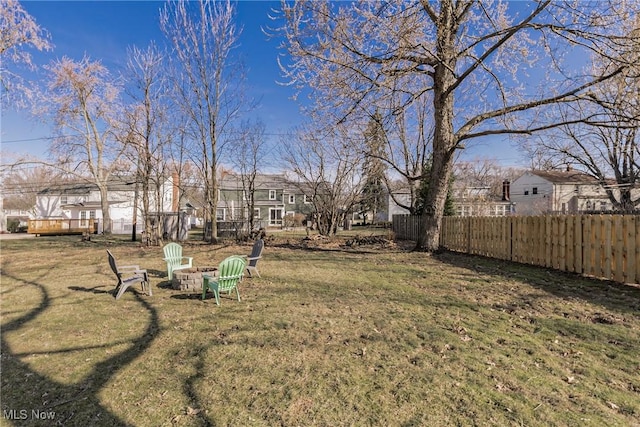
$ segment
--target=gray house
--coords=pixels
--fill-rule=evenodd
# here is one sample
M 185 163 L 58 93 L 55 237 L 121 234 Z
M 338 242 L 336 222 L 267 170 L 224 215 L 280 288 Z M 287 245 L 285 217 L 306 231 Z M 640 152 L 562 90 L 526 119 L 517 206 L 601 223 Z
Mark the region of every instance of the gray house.
M 262 228 L 273 227 L 279 228 L 297 225 L 303 219 L 307 219 L 314 211 L 311 201 L 311 193 L 302 191 L 303 186 L 291 181 L 283 174 L 258 174 L 255 179 L 253 193 L 253 212 L 249 212 L 250 201 L 250 190 L 248 184 L 243 180 L 241 175 L 233 173 L 226 173 L 221 177 L 220 182 L 218 209 L 216 214 L 217 220 L 223 222 L 245 220 L 253 215 L 255 225 Z

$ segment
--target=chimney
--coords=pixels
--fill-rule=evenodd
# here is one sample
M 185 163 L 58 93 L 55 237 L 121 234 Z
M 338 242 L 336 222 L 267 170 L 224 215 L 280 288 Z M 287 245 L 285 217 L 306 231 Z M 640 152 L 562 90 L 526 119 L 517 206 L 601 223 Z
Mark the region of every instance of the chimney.
M 174 212 L 178 212 L 179 210 L 179 177 L 178 173 L 174 171 L 172 174 L 173 187 L 172 190 L 172 211 Z
M 502 201 L 510 201 L 510 181 L 506 180 L 503 181 Z

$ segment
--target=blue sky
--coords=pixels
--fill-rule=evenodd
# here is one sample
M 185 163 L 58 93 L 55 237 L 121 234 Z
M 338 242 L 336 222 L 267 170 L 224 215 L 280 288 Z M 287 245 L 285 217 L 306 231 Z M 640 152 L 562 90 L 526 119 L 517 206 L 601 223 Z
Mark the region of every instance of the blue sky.
M 86 54 L 93 60 L 100 60 L 112 72 L 116 72 L 124 66 L 127 56 L 127 47 L 135 45 L 144 49 L 153 39 L 160 45 L 165 41 L 159 26 L 159 12 L 164 2 L 152 1 L 21 1 L 23 8 L 44 28 L 50 33 L 54 49 L 45 53 L 33 52 L 34 62 L 40 66 L 65 56 L 78 60 Z M 271 9 L 280 6 L 278 1 L 242 1 L 237 4 L 238 25 L 243 28 L 239 46 L 235 51 L 242 59 L 248 69 L 247 89 L 260 103 L 253 116 L 261 119 L 267 125 L 267 134 L 284 133 L 301 120 L 298 105 L 290 99 L 294 93 L 293 88 L 278 84 L 283 82 L 277 62 L 277 55 L 283 53 L 277 49 L 279 41 L 275 39 L 269 40 L 262 31 L 263 27 L 274 26 L 268 15 Z M 28 153 L 41 156 L 47 148 L 47 141 L 38 138 L 49 136 L 53 133 L 49 126 L 36 123 L 27 111 L 2 110 L 2 150 L 6 156 L 15 153 Z
M 135 45 L 144 49 L 152 39 L 160 45 L 165 42 L 159 27 L 158 13 L 164 2 L 152 1 L 24 1 L 20 3 L 37 22 L 50 33 L 54 49 L 45 53 L 34 52 L 34 59 L 37 65 L 43 65 L 64 56 L 79 60 L 86 54 L 93 60 L 99 60 L 114 73 L 120 70 L 126 61 L 127 47 Z M 237 14 L 238 24 L 243 30 L 237 52 L 248 67 L 247 89 L 261 102 L 253 116 L 261 119 L 266 125 L 268 138 L 277 139 L 277 135 L 289 130 L 302 119 L 298 105 L 291 99 L 295 89 L 277 83 L 283 81 L 277 63 L 277 55 L 285 53 L 277 48 L 280 40 L 267 38 L 261 28 L 274 25 L 268 16 L 271 10 L 279 8 L 279 1 L 262 1 L 253 0 L 237 2 Z M 36 123 L 26 111 L 20 112 L 2 109 L 1 144 L 2 155 L 6 159 L 16 155 L 27 153 L 42 157 L 48 145 L 47 137 L 54 134 L 50 126 Z M 472 144 L 462 153 L 465 158 L 487 157 L 495 159 L 505 166 L 518 164 L 522 161 L 507 140 L 498 143 L 479 140 Z

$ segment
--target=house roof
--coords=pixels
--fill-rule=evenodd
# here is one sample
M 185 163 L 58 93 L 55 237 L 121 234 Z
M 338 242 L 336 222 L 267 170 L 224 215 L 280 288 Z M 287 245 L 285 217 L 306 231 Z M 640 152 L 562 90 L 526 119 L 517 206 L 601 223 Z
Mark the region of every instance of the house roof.
M 311 194 L 313 193 L 308 184 L 295 182 L 283 174 L 257 174 L 255 178 L 254 185 L 255 189 L 266 190 L 264 189 L 277 190 L 281 190 L 286 193 L 293 194 L 298 194 L 302 192 Z M 238 190 L 242 188 L 242 182 L 240 174 L 230 173 L 224 176 L 219 182 L 220 186 L 222 190 Z
M 83 181 L 81 182 L 61 183 L 52 185 L 38 192 L 39 195 L 45 195 L 49 194 L 56 195 L 62 194 L 67 195 L 84 195 L 88 194 L 92 191 L 97 191 L 98 189 L 97 184 L 90 182 Z M 108 181 L 107 186 L 110 191 L 130 191 L 134 189 L 134 185 L 136 181 L 134 176 L 111 176 Z
M 558 184 L 568 183 L 573 184 L 597 184 L 599 181 L 594 177 L 578 171 L 545 171 L 536 170 L 528 172 L 529 173 L 538 176 L 550 182 Z

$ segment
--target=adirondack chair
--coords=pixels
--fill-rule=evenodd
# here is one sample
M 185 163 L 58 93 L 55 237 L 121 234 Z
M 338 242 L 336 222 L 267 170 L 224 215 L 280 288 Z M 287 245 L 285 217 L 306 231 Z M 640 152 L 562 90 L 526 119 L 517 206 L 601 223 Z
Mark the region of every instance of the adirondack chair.
M 170 281 L 173 277 L 173 271 L 182 269 L 191 268 L 193 259 L 192 257 L 182 257 L 182 246 L 174 242 L 171 243 L 169 243 L 163 247 L 164 256 L 163 260 L 167 262 L 167 274 Z
M 261 277 L 257 269 L 257 264 L 259 259 L 263 256 L 261 255 L 264 247 L 264 242 L 262 239 L 258 239 L 254 243 L 251 254 L 247 256 L 248 263 L 246 269 L 250 277 L 253 277 L 254 274 Z
M 141 283 L 141 285 L 143 292 L 147 292 L 149 296 L 152 296 L 152 292 L 148 277 L 147 271 L 143 269 L 140 269 L 138 265 L 118 266 L 114 256 L 109 250 L 107 250 L 109 263 L 111 268 L 118 280 L 114 293 L 115 299 L 119 299 L 128 287 L 136 283 Z
M 202 299 L 205 300 L 207 290 L 211 290 L 214 294 L 217 305 L 220 305 L 219 296 L 221 292 L 226 291 L 230 294 L 235 289 L 238 301 L 241 301 L 239 293 L 238 284 L 244 273 L 246 266 L 246 258 L 239 256 L 230 256 L 222 261 L 218 266 L 217 275 L 215 276 L 203 274 L 203 284 Z

